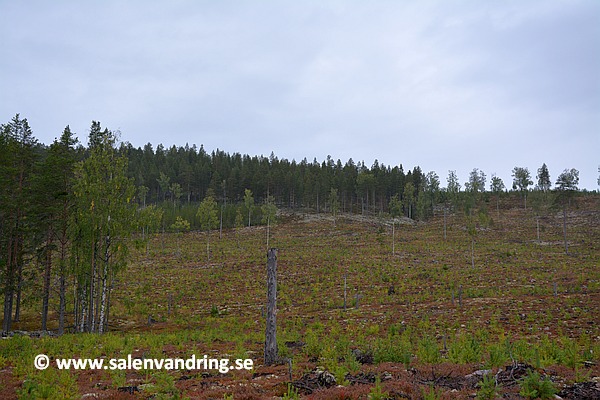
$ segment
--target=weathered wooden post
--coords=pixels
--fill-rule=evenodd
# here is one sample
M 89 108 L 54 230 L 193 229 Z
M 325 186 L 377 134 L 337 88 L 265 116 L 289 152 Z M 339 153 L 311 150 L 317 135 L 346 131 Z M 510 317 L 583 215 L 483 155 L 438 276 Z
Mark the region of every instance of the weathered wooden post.
M 264 353 L 265 365 L 272 365 L 278 362 L 278 352 L 276 336 L 276 319 L 277 281 L 277 249 L 272 248 L 267 251 L 267 310 L 266 323 L 265 346 Z
M 344 311 L 346 311 L 347 305 L 347 274 L 345 274 L 344 277 L 344 300 L 343 307 Z

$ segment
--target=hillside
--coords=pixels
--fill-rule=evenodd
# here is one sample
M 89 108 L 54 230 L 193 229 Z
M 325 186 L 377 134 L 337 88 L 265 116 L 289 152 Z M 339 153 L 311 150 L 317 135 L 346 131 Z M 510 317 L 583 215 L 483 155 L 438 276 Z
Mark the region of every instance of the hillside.
M 497 212 L 492 201 L 486 218 L 471 222 L 461 213 L 448 214 L 444 239 L 444 216 L 438 213 L 425 223 L 402 219 L 393 229 L 390 220 L 343 213 L 334 221 L 330 214 L 280 212 L 278 224 L 271 228 L 270 246 L 278 248 L 278 339 L 280 356 L 291 360 L 291 377 L 288 363 L 271 367 L 263 366 L 266 287 L 266 227 L 260 226 L 211 233 L 210 257 L 207 261 L 206 233 L 156 234 L 147 248 L 136 249 L 131 266 L 116 278 L 111 309 L 111 333 L 100 335 L 80 334 L 39 338 L 17 335 L 0 341 L 0 380 L 5 383 L 1 398 L 13 398 L 18 394 L 47 393 L 49 397 L 138 398 L 272 398 L 276 396 L 347 399 L 370 398 L 470 398 L 487 390 L 496 391 L 506 398 L 521 398 L 522 389 L 548 378 L 564 398 L 586 398 L 584 394 L 599 395 L 600 356 L 600 196 L 590 195 L 578 198 L 568 213 L 569 255 L 564 252 L 561 210 L 551 210 L 539 218 L 540 241 L 535 215 L 514 199 L 502 199 Z M 223 375 L 216 371 L 84 371 L 67 373 L 52 367 L 42 372 L 34 371 L 31 360 L 39 351 L 55 357 L 187 357 L 191 355 L 253 359 L 255 367 L 252 371 L 231 371 Z M 37 312 L 33 295 L 21 322 L 14 325 L 17 330 L 33 331 Z M 496 379 L 481 381 L 486 373 Z

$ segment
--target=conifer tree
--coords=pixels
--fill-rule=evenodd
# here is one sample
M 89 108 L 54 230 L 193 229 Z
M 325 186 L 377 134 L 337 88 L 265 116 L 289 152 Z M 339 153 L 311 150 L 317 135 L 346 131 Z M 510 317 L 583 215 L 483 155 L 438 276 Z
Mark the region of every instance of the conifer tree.
M 403 203 L 406 209 L 408 218 L 412 218 L 412 210 L 415 197 L 414 195 L 414 191 L 415 189 L 413 183 L 409 181 L 409 182 L 406 183 L 404 188 Z
M 461 188 L 456 172 L 452 170 L 448 170 L 447 185 L 446 191 L 449 199 L 453 207 L 455 209 L 458 203 L 458 198 Z
M 50 292 L 50 280 L 53 275 L 52 270 L 52 262 L 55 257 L 58 264 L 59 294 L 59 334 L 63 333 L 65 328 L 66 296 L 68 273 L 68 257 L 71 241 L 69 235 L 70 225 L 74 202 L 72 189 L 74 177 L 74 169 L 76 161 L 76 152 L 74 147 L 78 140 L 67 124 L 59 140 L 54 141 L 48 149 L 46 158 L 41 165 L 35 179 L 35 200 L 38 206 L 37 219 L 41 229 L 37 230 L 42 234 L 42 263 L 44 267 L 42 302 L 42 330 L 47 330 L 47 322 Z
M 330 208 L 333 218 L 335 228 L 336 224 L 337 215 L 339 211 L 339 203 L 338 192 L 337 188 L 332 187 L 330 191 L 329 198 L 329 204 Z
M 537 185 L 538 189 L 544 192 L 545 193 L 549 190 L 551 186 L 550 175 L 547 167 L 545 163 L 543 163 L 543 165 L 538 169 L 537 174 L 537 179 L 538 181 Z
M 7 124 L 0 125 L 0 259 L 1 281 L 4 287 L 4 314 L 2 332 L 8 332 L 13 321 L 19 321 L 21 292 L 23 280 L 23 268 L 26 254 L 31 254 L 31 237 L 34 227 L 35 218 L 31 215 L 32 211 L 31 180 L 36 157 L 37 142 L 29 126 L 27 119 L 21 119 L 19 113 Z M 15 311 L 13 320 L 13 305 Z

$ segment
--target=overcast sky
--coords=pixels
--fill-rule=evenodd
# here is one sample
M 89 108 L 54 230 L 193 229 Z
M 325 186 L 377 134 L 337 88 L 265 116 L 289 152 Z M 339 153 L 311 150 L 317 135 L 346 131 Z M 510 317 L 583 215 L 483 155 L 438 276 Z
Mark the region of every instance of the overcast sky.
M 553 183 L 564 168 L 578 168 L 581 188 L 596 189 L 600 159 L 600 0 L 436 1 L 146 1 L 0 1 L 0 123 L 6 123 L 17 113 L 28 120 L 37 139 L 49 145 L 68 123 L 85 145 L 92 119 L 112 130 L 121 130 L 121 139 L 136 146 L 202 144 L 208 152 L 217 148 L 232 153 L 269 156 L 272 151 L 280 158 L 323 161 L 328 154 L 344 163 L 349 159 L 371 166 L 376 158 L 381 163 L 438 172 L 444 187 L 449 170 L 456 170 L 463 185 L 473 167 L 485 171 L 489 181 L 494 172 L 511 188 L 513 166 L 529 167 L 533 178 L 543 162 L 548 165 Z

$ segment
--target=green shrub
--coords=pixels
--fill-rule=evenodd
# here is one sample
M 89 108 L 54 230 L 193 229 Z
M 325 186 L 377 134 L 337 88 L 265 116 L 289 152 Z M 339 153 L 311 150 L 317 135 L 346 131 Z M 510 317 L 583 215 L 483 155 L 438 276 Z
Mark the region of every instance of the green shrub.
M 402 338 L 394 336 L 383 339 L 380 339 L 376 342 L 374 352 L 374 362 L 378 363 L 386 362 L 403 363 L 407 369 L 410 364 L 412 355 L 411 350 L 412 347 L 410 343 Z
M 530 399 L 551 399 L 558 392 L 553 383 L 549 379 L 541 377 L 537 371 L 529 371 L 527 375 L 521 380 L 521 386 L 520 395 Z
M 380 378 L 377 375 L 376 379 L 375 384 L 371 389 L 369 394 L 368 397 L 369 400 L 383 400 L 388 398 L 388 393 L 383 391 Z
M 498 395 L 498 390 L 495 378 L 492 374 L 487 374 L 483 376 L 482 381 L 478 383 L 479 390 L 476 398 L 478 400 L 490 400 L 495 399 Z
M 492 368 L 497 367 L 501 367 L 510 359 L 509 355 L 506 350 L 506 346 L 502 344 L 493 344 L 488 347 L 488 355 L 489 353 L 488 367 Z
M 287 390 L 287 391 L 282 398 L 282 399 L 286 400 L 288 399 L 293 400 L 300 399 L 299 392 L 298 394 L 298 389 L 294 387 L 291 383 L 288 383 Z
M 450 361 L 460 364 L 473 363 L 477 362 L 481 360 L 482 352 L 481 346 L 477 339 L 473 336 L 462 335 L 452 342 L 449 344 L 448 354 Z
M 429 336 L 425 336 L 418 344 L 417 356 L 422 362 L 431 364 L 439 362 L 440 358 L 440 352 L 439 347 L 437 342 Z

